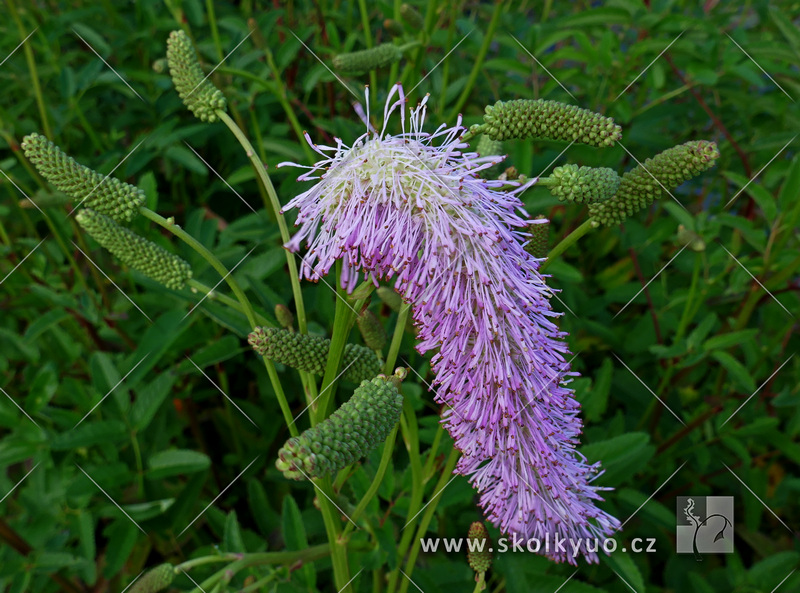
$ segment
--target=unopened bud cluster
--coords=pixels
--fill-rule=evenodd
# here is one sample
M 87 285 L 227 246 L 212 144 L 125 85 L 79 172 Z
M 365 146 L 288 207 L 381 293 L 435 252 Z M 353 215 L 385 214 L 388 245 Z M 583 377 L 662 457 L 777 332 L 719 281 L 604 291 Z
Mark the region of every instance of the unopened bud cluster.
M 23 138 L 22 147 L 25 155 L 45 179 L 55 187 L 83 205 L 121 222 L 127 222 L 133 219 L 138 213 L 145 200 L 145 195 L 143 190 L 112 177 L 102 175 L 78 163 L 45 137 L 34 133 Z
M 296 369 L 318 375 L 324 374 L 331 341 L 320 336 L 314 336 L 280 329 L 258 327 L 248 335 L 248 342 L 257 353 L 274 361 Z M 381 372 L 382 366 L 380 361 L 373 351 L 368 348 L 354 344 L 346 344 L 341 364 L 343 379 L 356 383 L 373 378 Z
M 136 581 L 130 589 L 130 593 L 157 593 L 168 588 L 173 581 L 175 575 L 174 568 L 171 564 L 165 563 L 154 568 L 148 571 Z
M 188 263 L 178 256 L 167 251 L 161 247 L 117 223 L 111 218 L 86 207 L 76 215 L 76 219 L 83 229 L 101 245 L 118 258 L 121 262 L 169 288 L 177 290 L 181 289 L 192 276 L 192 271 Z
M 712 167 L 719 156 L 717 145 L 709 141 L 691 141 L 664 151 L 623 175 L 617 192 L 611 199 L 589 205 L 590 216 L 598 223 L 608 226 L 621 223 L 629 216 L 651 204 L 666 192 L 671 191 L 687 180 Z
M 500 101 L 485 108 L 484 123 L 470 127 L 470 134 L 484 133 L 494 140 L 502 140 L 514 138 L 538 138 L 576 142 L 599 147 L 611 146 L 621 138 L 621 128 L 612 119 L 582 108 L 548 100 L 513 100 L 504 102 Z
M 468 533 L 468 539 L 472 542 L 483 542 L 482 546 L 474 543 L 468 547 L 468 552 L 467 557 L 470 567 L 478 574 L 485 573 L 490 568 L 492 561 L 492 557 L 489 549 L 491 546 L 488 530 L 483 522 L 473 522 L 470 527 Z
M 365 344 L 369 348 L 375 351 L 381 351 L 386 344 L 388 337 L 384 326 L 376 315 L 367 308 L 357 317 L 357 324 Z
M 330 416 L 318 425 L 303 432 L 300 436 L 289 439 L 279 451 L 276 467 L 289 479 L 299 479 L 319 477 L 336 472 L 363 457 L 385 440 L 399 420 L 402 409 L 402 397 L 397 386 L 406 373 L 402 371 L 391 378 L 381 375 L 361 383 L 351 398 Z
M 174 85 L 180 97 L 186 106 L 197 117 L 203 121 L 213 122 L 217 120 L 216 110 L 226 111 L 226 101 L 223 93 L 210 82 L 204 74 L 191 41 L 184 31 L 179 30 L 171 32 L 167 42 L 167 60 Z
M 402 57 L 402 52 L 400 48 L 392 43 L 385 43 L 370 49 L 347 53 L 340 54 L 334 57 L 332 61 L 333 67 L 337 70 L 345 73 L 354 74 L 359 74 L 383 67 L 399 61 Z
M 612 197 L 618 190 L 620 183 L 620 178 L 613 169 L 607 168 L 579 167 L 573 164 L 569 164 L 554 169 L 546 184 L 551 193 L 561 201 L 568 201 L 580 203 L 603 201 Z
M 549 221 L 544 216 L 539 215 L 529 224 L 528 229 L 530 237 L 525 246 L 526 251 L 537 258 L 543 258 L 547 255 L 549 247 Z

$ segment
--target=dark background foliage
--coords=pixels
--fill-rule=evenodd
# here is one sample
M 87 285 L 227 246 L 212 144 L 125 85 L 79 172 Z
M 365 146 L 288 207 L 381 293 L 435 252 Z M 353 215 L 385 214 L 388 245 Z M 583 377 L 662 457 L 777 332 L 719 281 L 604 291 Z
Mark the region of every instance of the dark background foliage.
M 356 99 L 325 67 L 333 54 L 392 39 L 383 20 L 398 17 L 399 4 L 340 2 L 238 3 L 168 2 L 7 2 L 0 25 L 0 253 L 0 588 L 10 591 L 122 591 L 143 568 L 215 552 L 297 549 L 326 539 L 310 483 L 288 483 L 274 468 L 275 453 L 288 435 L 266 374 L 245 343 L 246 319 L 197 294 L 170 291 L 122 267 L 79 231 L 68 205 L 33 172 L 18 147 L 24 134 L 42 132 L 82 163 L 143 187 L 151 208 L 174 219 L 221 258 L 239 280 L 265 315 L 292 300 L 278 233 L 246 157 L 220 124 L 202 124 L 183 108 L 165 69 L 165 44 L 169 31 L 182 27 L 190 33 L 208 70 L 232 52 L 211 77 L 229 99 L 231 114 L 256 144 L 284 203 L 302 188 L 293 169 L 274 169 L 282 161 L 309 163 L 313 157 L 300 133 L 327 144 L 334 135 L 349 142 L 364 131 L 350 104 Z M 586 419 L 582 452 L 607 468 L 599 483 L 611 487 L 602 506 L 626 522 L 619 546 L 638 538 L 657 538 L 655 554 L 615 553 L 598 565 L 560 566 L 532 554 L 500 554 L 489 576 L 492 591 L 799 591 L 800 459 L 798 276 L 800 39 L 798 2 L 689 2 L 618 0 L 605 3 L 443 3 L 430 9 L 426 31 L 405 27 L 404 38 L 420 40 L 397 67 L 343 80 L 361 97 L 364 83 L 371 82 L 373 114 L 379 116 L 389 84 L 402 79 L 414 100 L 430 92 L 430 129 L 462 112 L 466 125 L 479 121 L 484 106 L 506 98 L 548 98 L 603 112 L 624 126 L 621 146 L 602 150 L 551 142 L 507 141 L 508 165 L 532 177 L 568 162 L 626 170 L 676 143 L 713 139 L 722 151 L 718 166 L 619 226 L 590 233 L 549 269 L 579 378 L 573 382 Z M 676 496 L 734 496 L 735 553 L 696 558 L 675 553 Z M 400 444 L 370 513 L 376 528 L 356 536 L 374 548 L 353 561 L 370 569 L 398 566 L 396 545 L 409 503 L 410 475 L 406 450 Z M 442 493 L 428 535 L 461 537 L 481 513 L 467 480 L 456 477 Z M 421 554 L 412 578 L 423 591 L 470 590 L 472 575 L 463 553 Z M 553 243 L 585 220 L 585 208 L 563 205 L 537 187 L 523 197 L 531 213 L 550 216 Z M 282 590 L 333 590 L 328 560 L 294 572 L 276 571 L 273 585 Z M 421 380 L 410 379 L 404 389 L 417 411 L 423 450 L 433 442 L 439 411 Z M 325 283 L 304 285 L 312 332 L 330 335 L 335 300 Z M 201 258 L 139 219 L 133 228 L 189 259 L 196 277 L 213 287 L 220 279 Z M 380 455 L 379 450 L 356 471 L 339 495 L 345 507 L 366 489 Z M 280 371 L 295 414 L 304 408 L 300 383 L 289 369 Z M 427 365 L 407 335 L 400 354 L 427 381 Z M 446 437 L 434 457 L 426 500 L 452 443 Z M 391 330 L 396 315 L 374 298 L 372 306 Z M 181 576 L 173 586 L 188 591 L 193 583 Z M 696 234 L 688 247 L 679 225 Z M 358 590 L 373 586 L 364 572 Z

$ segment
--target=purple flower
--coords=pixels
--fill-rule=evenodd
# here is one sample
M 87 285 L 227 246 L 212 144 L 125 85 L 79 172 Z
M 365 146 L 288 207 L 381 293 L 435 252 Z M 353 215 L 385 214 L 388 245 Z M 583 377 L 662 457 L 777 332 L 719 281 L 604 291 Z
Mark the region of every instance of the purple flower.
M 324 157 L 299 179 L 320 181 L 285 207 L 298 209 L 299 231 L 286 247 L 297 252 L 304 240 L 308 249 L 300 272 L 303 277 L 316 280 L 328 272 L 337 258 L 343 261 L 342 285 L 352 291 L 362 274 L 375 281 L 395 278 L 395 287 L 411 305 L 420 340 L 419 352 L 436 351 L 432 358 L 437 402 L 448 405 L 442 420 L 462 454 L 456 472 L 470 477 L 488 517 L 502 532 L 525 538 L 604 538 L 620 527 L 618 521 L 595 506 L 601 488 L 590 484 L 599 472 L 599 464 L 589 464 L 576 449 L 581 432 L 580 407 L 568 385 L 572 377 L 564 335 L 553 322 L 549 290 L 538 270 L 540 261 L 523 250 L 529 219 L 516 195 L 536 180 L 503 192 L 510 182 L 483 180 L 476 174 L 504 159 L 463 152 L 469 146 L 459 139 L 465 128 L 441 126 L 431 134 L 422 131 L 426 98 L 411 110 L 407 121 L 403 89 L 397 84 L 387 99 L 382 133 L 370 129 L 349 148 L 337 139 L 335 148 L 310 144 Z M 393 136 L 386 133 L 386 122 L 396 109 L 400 112 L 403 133 Z M 568 545 L 565 552 L 551 550 L 545 554 L 555 560 L 577 562 Z M 581 544 L 579 553 L 596 562 L 596 552 Z

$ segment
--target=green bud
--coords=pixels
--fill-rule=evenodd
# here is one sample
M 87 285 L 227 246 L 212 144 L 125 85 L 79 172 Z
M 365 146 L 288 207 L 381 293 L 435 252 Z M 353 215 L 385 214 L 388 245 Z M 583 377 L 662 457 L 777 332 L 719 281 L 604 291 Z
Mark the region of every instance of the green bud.
M 423 15 L 412 6 L 406 3 L 403 3 L 400 8 L 400 14 L 402 19 L 409 25 L 412 30 L 419 31 L 423 30 L 425 25 Z
M 167 41 L 167 60 L 171 76 L 175 87 L 184 104 L 197 117 L 203 121 L 213 122 L 217 120 L 216 110 L 226 111 L 226 100 L 223 94 L 204 74 L 191 41 L 184 31 L 179 30 L 171 32 Z
M 369 348 L 375 351 L 381 351 L 387 343 L 387 334 L 384 326 L 375 314 L 367 308 L 357 317 L 357 324 L 365 344 Z
M 611 146 L 621 138 L 621 129 L 612 119 L 579 107 L 548 100 L 514 100 L 505 102 L 500 101 L 485 108 L 484 123 L 470 127 L 470 134 L 484 133 L 496 140 L 502 140 L 514 138 L 541 138 L 555 140 L 571 141 L 601 147 Z
M 398 313 L 403 305 L 403 301 L 401 295 L 391 288 L 386 286 L 381 286 L 376 289 L 376 292 L 380 299 L 392 310 Z
M 258 327 L 248 335 L 248 342 L 256 352 L 274 361 L 296 369 L 318 375 L 324 375 L 331 341 L 322 337 L 276 329 Z M 341 365 L 343 371 L 342 378 L 355 383 L 375 377 L 381 372 L 382 363 L 371 349 L 355 344 L 346 344 Z
M 529 240 L 524 249 L 536 258 L 543 258 L 547 256 L 549 245 L 549 221 L 543 215 L 538 215 L 534 220 L 542 220 L 545 222 L 535 223 L 531 223 L 528 227 L 528 231 L 531 235 Z
M 385 43 L 370 49 L 347 53 L 340 54 L 334 57 L 332 61 L 333 66 L 336 70 L 347 73 L 358 74 L 383 67 L 399 61 L 402 56 L 402 52 L 399 47 L 391 43 Z
M 169 252 L 152 242 L 138 235 L 129 229 L 118 224 L 111 218 L 90 209 L 82 209 L 76 216 L 76 220 L 86 232 L 124 264 L 171 289 L 180 290 L 193 275 L 188 263 L 178 256 Z
M 677 237 L 678 242 L 684 245 L 688 245 L 691 250 L 698 252 L 703 252 L 706 248 L 706 244 L 700 235 L 693 231 L 688 229 L 682 224 L 678 226 Z
M 157 593 L 168 588 L 175 577 L 174 568 L 171 564 L 165 563 L 148 571 L 140 578 L 135 582 L 133 586 L 129 589 L 130 593 Z
M 651 204 L 663 194 L 665 189 L 671 191 L 689 179 L 712 167 L 719 156 L 717 145 L 709 141 L 692 141 L 666 150 L 633 169 L 623 174 L 617 193 L 609 200 L 589 204 L 589 211 L 592 218 L 596 223 L 608 226 L 621 223 L 629 216 Z
M 276 466 L 288 479 L 314 478 L 337 472 L 363 457 L 385 440 L 399 420 L 402 409 L 402 396 L 398 390 L 398 384 L 402 377 L 397 374 L 391 379 L 382 374 L 370 380 L 364 380 L 354 392 L 352 397 L 329 417 L 314 427 L 307 430 L 297 437 L 290 438 L 279 451 Z
M 601 201 L 611 198 L 617 191 L 621 180 L 614 170 L 607 168 L 580 167 L 570 164 L 556 168 L 545 184 L 553 195 L 558 197 L 559 201 L 570 201 L 580 203 Z
M 121 222 L 128 222 L 137 215 L 145 200 L 145 195 L 143 190 L 112 177 L 102 175 L 78 163 L 45 137 L 34 133 L 23 138 L 22 147 L 25 155 L 43 177 L 56 188 L 85 206 Z
M 275 306 L 274 312 L 279 325 L 285 329 L 292 329 L 294 321 L 294 316 L 287 306 L 279 304 Z
M 393 19 L 385 19 L 383 23 L 383 28 L 393 37 L 401 37 L 404 33 L 402 25 L 397 21 Z
M 494 140 L 484 133 L 480 138 L 475 151 L 481 156 L 494 156 L 503 154 L 503 143 L 499 141 Z
M 467 557 L 470 567 L 478 574 L 487 572 L 490 567 L 492 562 L 492 556 L 488 549 L 491 547 L 488 530 L 483 522 L 473 522 L 470 527 L 468 533 L 468 540 L 473 543 L 468 544 L 468 552 Z M 483 542 L 482 548 L 479 542 Z

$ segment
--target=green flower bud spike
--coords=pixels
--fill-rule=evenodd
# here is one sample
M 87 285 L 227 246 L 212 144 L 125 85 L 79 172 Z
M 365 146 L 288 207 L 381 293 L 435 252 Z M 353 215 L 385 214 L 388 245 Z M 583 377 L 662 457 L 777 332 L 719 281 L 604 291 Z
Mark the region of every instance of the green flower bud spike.
M 487 529 L 483 522 L 473 522 L 468 532 L 468 552 L 467 557 L 469 565 L 476 573 L 476 582 L 480 583 L 484 583 L 485 575 L 492 563 L 492 556 L 489 550 L 491 543 Z M 485 583 L 479 590 L 485 589 Z
M 424 29 L 424 19 L 420 12 L 410 5 L 405 3 L 400 6 L 400 17 L 409 25 L 412 30 L 421 31 Z
M 278 303 L 275 307 L 274 312 L 279 325 L 283 328 L 289 330 L 293 330 L 294 316 L 287 306 Z
M 401 23 L 393 19 L 385 19 L 383 23 L 383 29 L 393 37 L 401 37 L 404 33 L 404 31 Z
M 392 288 L 385 286 L 381 286 L 376 289 L 376 292 L 379 297 L 392 311 L 399 312 L 403 304 L 402 297 Z
M 398 368 L 393 376 L 387 377 L 382 374 L 370 380 L 364 380 L 354 392 L 352 397 L 329 417 L 314 427 L 303 432 L 300 436 L 289 439 L 279 451 L 276 466 L 286 478 L 297 480 L 320 477 L 337 472 L 363 457 L 385 440 L 400 418 L 403 399 L 397 388 L 407 373 L 406 369 Z
M 357 317 L 357 324 L 363 339 L 366 346 L 374 351 L 380 352 L 385 346 L 388 340 L 386 331 L 384 326 L 375 314 L 367 308 Z
M 168 588 L 175 576 L 174 567 L 170 564 L 166 563 L 158 566 L 146 572 L 142 577 L 138 579 L 130 589 L 130 593 L 157 593 Z
M 525 246 L 525 250 L 536 258 L 546 258 L 549 247 L 549 221 L 545 216 L 539 215 L 534 219 L 541 222 L 532 222 L 528 227 L 528 231 L 531 236 L 528 242 Z
M 43 136 L 34 133 L 23 138 L 22 147 L 25 155 L 43 177 L 57 189 L 63 192 L 82 205 L 121 222 L 128 222 L 136 216 L 145 201 L 145 195 L 143 190 L 112 177 L 102 175 L 80 164 Z
M 561 201 L 568 201 L 580 203 L 602 201 L 610 198 L 618 191 L 620 179 L 616 172 L 609 168 L 578 167 L 577 165 L 569 164 L 554 169 L 552 175 L 548 178 L 538 181 L 547 186 L 551 193 Z
M 483 133 L 495 140 L 504 140 L 514 138 L 541 138 L 553 140 L 572 141 L 598 147 L 608 147 L 621 138 L 621 128 L 612 119 L 585 109 L 549 100 L 514 100 L 505 102 L 500 101 L 485 108 L 484 123 L 472 126 L 464 138 Z
M 589 212 L 596 226 L 603 225 L 610 226 L 621 223 L 628 217 L 651 204 L 666 191 L 671 191 L 689 179 L 712 167 L 720 154 L 716 144 L 709 141 L 692 141 L 666 150 L 633 169 L 623 174 L 618 191 L 610 200 L 589 204 Z
M 248 342 L 257 353 L 274 361 L 296 369 L 318 375 L 323 375 L 327 362 L 330 345 L 330 340 L 319 336 L 314 336 L 272 328 L 257 327 L 248 337 Z M 355 383 L 370 379 L 378 375 L 382 368 L 381 362 L 371 349 L 355 344 L 346 344 L 341 365 L 343 371 L 342 378 Z
M 481 156 L 492 156 L 504 154 L 503 152 L 503 146 L 502 142 L 494 140 L 486 134 L 482 134 L 475 151 Z
M 223 94 L 204 74 L 191 41 L 184 31 L 179 30 L 171 32 L 167 42 L 167 60 L 171 76 L 175 87 L 184 104 L 197 117 L 203 121 L 212 122 L 217 120 L 216 110 L 226 111 L 226 100 Z
M 171 289 L 180 290 L 193 275 L 188 263 L 178 256 L 169 252 L 152 242 L 138 235 L 129 229 L 118 224 L 112 218 L 90 209 L 83 209 L 76 215 L 76 219 L 83 229 L 101 245 L 119 259 L 122 263 Z
M 344 53 L 338 55 L 333 58 L 332 63 L 335 70 L 350 74 L 359 74 L 387 66 L 399 61 L 402 57 L 402 49 L 392 43 L 385 43 L 370 49 L 361 50 L 356 52 Z

